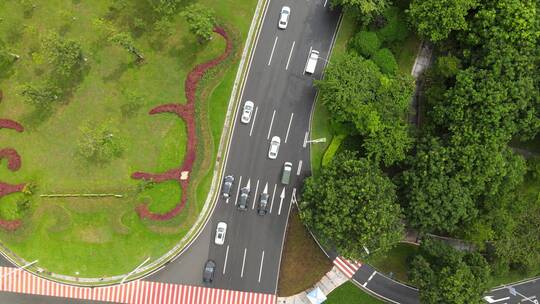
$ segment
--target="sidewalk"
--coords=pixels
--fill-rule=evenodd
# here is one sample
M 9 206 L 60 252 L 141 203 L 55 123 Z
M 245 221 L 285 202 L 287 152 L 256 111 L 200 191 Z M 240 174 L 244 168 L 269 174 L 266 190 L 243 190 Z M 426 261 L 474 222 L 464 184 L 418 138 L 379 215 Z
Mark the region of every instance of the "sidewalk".
M 335 289 L 341 285 L 349 280 L 335 265 L 322 279 L 311 288 L 307 290 L 293 296 L 287 297 L 278 297 L 277 304 L 311 304 L 307 297 L 307 293 L 314 289 L 318 287 L 322 290 L 325 295 L 327 295 Z

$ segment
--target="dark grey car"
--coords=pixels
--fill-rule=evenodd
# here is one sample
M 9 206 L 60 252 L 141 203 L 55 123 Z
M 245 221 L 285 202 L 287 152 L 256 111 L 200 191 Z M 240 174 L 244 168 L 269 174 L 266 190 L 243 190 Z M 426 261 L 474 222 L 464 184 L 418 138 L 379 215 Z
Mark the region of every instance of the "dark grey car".
M 265 193 L 261 193 L 257 211 L 258 211 L 258 214 L 263 216 L 267 214 L 267 213 L 269 194 Z
M 240 190 L 240 195 L 238 203 L 238 209 L 243 211 L 247 210 L 247 206 L 250 190 L 248 187 L 245 187 Z
M 224 198 L 228 198 L 230 197 L 230 193 L 234 183 L 234 177 L 230 175 L 224 178 L 222 189 L 222 194 Z
M 208 260 L 205 264 L 203 272 L 203 282 L 208 283 L 212 283 L 214 278 L 214 275 L 216 267 L 216 263 L 212 260 Z

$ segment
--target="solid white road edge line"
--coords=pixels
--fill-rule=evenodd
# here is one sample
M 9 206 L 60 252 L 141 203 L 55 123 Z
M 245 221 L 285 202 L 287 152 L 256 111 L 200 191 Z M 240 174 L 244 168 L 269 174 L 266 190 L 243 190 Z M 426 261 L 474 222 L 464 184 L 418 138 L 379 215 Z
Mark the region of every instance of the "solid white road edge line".
M 289 122 L 286 135 L 285 139 L 285 143 L 287 143 L 288 138 L 290 129 L 294 115 L 294 113 L 291 113 L 290 121 Z
M 256 200 L 257 200 L 257 196 L 259 184 L 259 180 L 257 180 L 255 194 L 253 199 L 253 203 L 252 210 L 255 208 Z
M 274 52 L 278 39 L 277 35 L 272 49 L 272 51 L 268 62 L 268 66 L 270 66 L 273 56 Z
M 324 5 L 322 6 L 326 7 L 327 3 L 327 0 L 325 0 Z
M 226 273 L 227 261 L 228 259 L 229 245 L 227 245 L 226 253 L 224 263 L 223 272 L 221 273 L 225 274 Z
M 271 132 L 272 128 L 275 115 L 276 111 L 274 109 L 273 113 L 270 126 L 269 129 L 267 137 L 267 139 L 269 139 Z
M 302 162 L 304 161 L 300 160 L 299 161 L 297 172 L 297 176 L 299 176 L 301 172 L 302 164 Z
M 244 251 L 242 266 L 241 271 L 241 277 L 243 277 L 244 272 L 245 260 L 246 258 L 247 248 L 245 248 Z
M 272 198 L 271 202 L 270 213 L 272 213 L 273 205 L 274 200 L 277 186 L 277 184 L 275 184 L 273 191 Z
M 238 185 L 237 192 L 235 200 L 235 205 L 237 205 L 237 203 L 241 187 L 242 176 L 240 176 Z
M 289 65 L 293 52 L 295 45 L 295 41 L 294 40 L 290 51 L 290 52 L 287 62 L 286 66 L 286 70 L 288 70 Z
M 262 254 L 260 266 L 258 281 L 260 284 L 261 278 L 263 265 L 264 259 L 264 251 L 263 249 Z
M 253 129 L 255 124 L 256 119 L 258 110 L 258 107 L 256 107 L 256 108 L 253 119 L 252 124 L 250 130 L 249 136 L 252 136 Z

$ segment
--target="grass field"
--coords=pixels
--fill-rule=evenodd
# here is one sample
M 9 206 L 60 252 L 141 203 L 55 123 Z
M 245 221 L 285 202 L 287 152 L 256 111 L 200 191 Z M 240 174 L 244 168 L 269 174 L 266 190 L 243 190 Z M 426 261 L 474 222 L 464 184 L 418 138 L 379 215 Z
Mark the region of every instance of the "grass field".
M 371 265 L 384 274 L 389 275 L 391 272 L 393 278 L 406 283 L 410 283 L 408 277 L 407 273 L 408 269 L 408 261 L 413 255 L 417 253 L 418 249 L 417 245 L 406 243 L 400 243 L 387 253 L 385 257 L 375 260 L 369 261 Z
M 316 283 L 332 268 L 332 263 L 321 250 L 313 239 L 300 220 L 297 209 L 293 208 L 290 215 L 285 245 L 283 252 L 283 258 L 281 264 L 278 288 L 278 296 L 291 296 L 312 287 Z
M 186 144 L 185 126 L 182 120 L 171 114 L 147 115 L 148 111 L 160 103 L 184 103 L 184 81 L 187 74 L 195 65 L 218 56 L 224 51 L 225 41 L 217 34 L 209 43 L 202 45 L 188 32 L 185 20 L 179 16 L 173 18 L 172 33 L 158 43 L 156 34 L 151 28 L 137 31 L 110 16 L 110 0 L 86 1 L 54 0 L 41 2 L 29 13 L 24 13 L 20 1 L 10 0 L 0 2 L 0 41 L 22 57 L 0 80 L 4 97 L 0 105 L 0 117 L 13 119 L 22 123 L 26 129 L 22 134 L 3 129 L 0 134 L 2 146 L 15 148 L 22 157 L 22 168 L 16 173 L 9 171 L 3 163 L 0 167 L 0 181 L 12 183 L 31 182 L 37 185 L 37 194 L 54 193 L 121 193 L 124 198 L 80 199 L 39 198 L 36 194 L 21 229 L 11 233 L 0 231 L 0 240 L 13 251 L 27 260 L 39 259 L 39 266 L 48 270 L 69 275 L 92 276 L 108 276 L 130 271 L 147 257 L 155 259 L 170 249 L 190 228 L 202 207 L 211 179 L 211 166 L 199 167 L 200 183 L 191 188 L 195 194 L 182 214 L 168 223 L 154 223 L 139 220 L 133 208 L 142 201 L 150 202 L 149 209 L 159 213 L 169 211 L 184 194 L 176 183 L 169 182 L 139 192 L 141 183 L 129 177 L 135 171 L 160 172 L 179 166 L 183 160 Z M 40 39 L 49 32 L 57 32 L 64 38 L 79 41 L 86 60 L 84 76 L 68 97 L 55 107 L 49 117 L 39 117 L 20 95 L 20 87 L 26 83 L 43 81 L 46 74 L 40 52 Z M 208 125 L 214 146 L 208 148 L 209 162 L 213 165 L 238 61 L 236 56 L 214 80 L 206 81 L 207 113 Z M 98 125 L 106 123 L 113 126 L 123 148 L 122 156 L 97 165 L 78 156 L 77 145 L 83 124 Z M 219 2 L 204 0 L 204 4 L 213 8 L 217 15 L 241 42 L 245 40 L 256 0 L 227 0 Z M 144 64 L 136 64 L 132 56 L 122 48 L 104 42 L 94 25 L 97 18 L 109 19 L 120 29 L 131 33 L 137 46 L 145 56 Z M 13 195 L 2 198 L 0 206 L 13 203 Z M 141 11 L 141 20 L 149 19 L 145 11 Z
M 323 303 L 328 304 L 381 304 L 385 302 L 379 300 L 366 293 L 360 289 L 350 282 L 347 282 L 342 285 L 327 295 L 327 300 Z

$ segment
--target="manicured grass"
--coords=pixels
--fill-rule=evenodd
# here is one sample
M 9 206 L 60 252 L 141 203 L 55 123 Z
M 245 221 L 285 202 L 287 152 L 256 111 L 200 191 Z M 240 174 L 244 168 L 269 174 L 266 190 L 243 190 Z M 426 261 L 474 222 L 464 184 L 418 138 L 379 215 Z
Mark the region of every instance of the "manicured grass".
M 391 273 L 393 278 L 406 283 L 410 283 L 408 277 L 407 273 L 408 269 L 408 261 L 418 250 L 418 246 L 413 244 L 405 243 L 400 243 L 387 253 L 385 257 L 380 258 L 369 261 L 371 265 L 375 267 L 379 271 L 387 275 Z
M 0 6 L 0 35 L 21 58 L 13 67 L 13 73 L 0 80 L 0 88 L 5 94 L 0 106 L 0 117 L 13 119 L 23 123 L 26 128 L 24 134 L 2 130 L 2 144 L 16 149 L 22 157 L 22 168 L 16 173 L 8 171 L 5 166 L 0 166 L 0 180 L 11 183 L 34 182 L 38 188 L 37 194 L 48 193 L 122 193 L 125 198 L 81 199 L 34 198 L 34 203 L 20 230 L 12 233 L 0 231 L 0 239 L 13 251 L 28 260 L 39 259 L 39 266 L 50 271 L 72 275 L 77 272 L 82 276 L 105 276 L 128 272 L 148 256 L 155 259 L 170 249 L 189 229 L 197 217 L 207 193 L 211 174 L 208 169 L 198 174 L 210 177 L 192 188 L 200 191 L 195 204 L 188 201 L 184 212 L 174 220 L 174 226 L 167 227 L 139 219 L 133 209 L 140 202 L 137 192 L 138 182 L 129 177 L 135 171 L 161 172 L 179 165 L 183 160 L 186 144 L 185 123 L 173 114 L 148 115 L 148 111 L 160 103 L 184 103 L 184 81 L 187 74 L 195 65 L 213 58 L 222 53 L 225 46 L 224 40 L 216 34 L 210 43 L 202 45 L 187 30 L 187 24 L 179 15 L 174 20 L 173 33 L 157 47 L 151 29 L 135 36 L 135 44 L 147 58 L 143 64 L 135 64 L 131 55 L 121 48 L 103 42 L 94 27 L 95 19 L 107 17 L 111 0 L 82 1 L 53 0 L 40 3 L 30 17 L 23 15 L 19 1 L 1 1 Z M 24 103 L 18 89 L 22 83 L 42 80 L 44 73 L 36 62 L 40 38 L 46 31 L 57 31 L 61 28 L 63 37 L 81 42 L 88 67 L 83 80 L 64 103 L 56 106 L 50 117 L 39 120 L 32 114 L 33 109 Z M 78 156 L 76 152 L 81 123 L 99 124 L 106 121 L 111 123 L 117 128 L 124 150 L 122 156 L 104 164 L 92 164 Z M 245 40 L 256 0 L 226 0 L 217 2 L 201 1 L 214 9 L 222 21 L 239 36 L 239 44 Z M 210 95 L 208 113 L 215 142 L 218 142 L 236 69 L 237 58 L 223 68 L 222 80 L 210 82 L 221 93 Z M 162 183 L 145 193 L 151 200 L 150 208 L 158 212 L 165 212 L 176 204 L 182 194 L 179 187 L 171 183 Z M 133 102 L 134 96 L 138 104 L 126 115 L 126 105 Z M 65 29 L 66 14 L 75 17 Z M 217 149 L 213 149 L 210 155 L 214 158 Z
M 143 191 L 139 195 L 139 201 L 146 203 L 149 203 L 149 210 L 154 213 L 163 214 L 174 208 L 181 198 L 182 193 L 181 188 L 177 181 L 170 180 L 165 182 L 155 184 Z
M 318 246 L 300 220 L 296 208 L 292 208 L 290 216 L 280 270 L 278 289 L 278 296 L 291 296 L 307 289 L 311 287 L 321 279 L 332 267 L 331 262 Z
M 351 282 L 347 282 L 337 288 L 328 295 L 327 296 L 327 300 L 323 303 L 328 304 L 380 304 L 385 302 L 379 300 L 366 293 L 352 283 Z
M 415 34 L 411 30 L 411 33 L 405 40 L 394 47 L 392 49 L 398 64 L 399 71 L 405 74 L 410 74 L 416 58 L 419 48 L 421 42 Z

